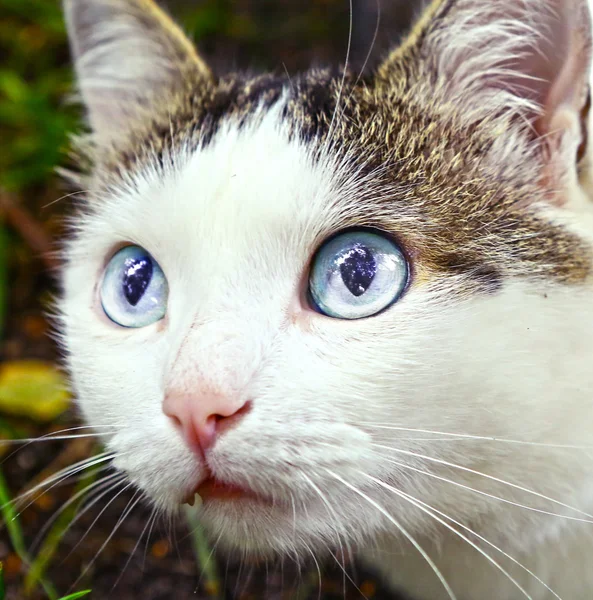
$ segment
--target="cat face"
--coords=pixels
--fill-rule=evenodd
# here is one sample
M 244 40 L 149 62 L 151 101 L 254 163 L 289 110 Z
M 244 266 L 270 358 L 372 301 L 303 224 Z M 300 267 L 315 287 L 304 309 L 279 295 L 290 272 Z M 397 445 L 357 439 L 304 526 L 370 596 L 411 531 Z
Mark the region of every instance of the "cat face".
M 176 27 L 149 0 L 66 2 L 73 52 L 93 134 L 82 148 L 94 166 L 83 182 L 89 193 L 65 252 L 63 312 L 64 338 L 73 381 L 84 417 L 102 434 L 116 464 L 158 507 L 171 512 L 199 490 L 205 495 L 200 514 L 207 528 L 225 545 L 261 553 L 363 544 L 385 530 L 404 537 L 433 528 L 418 500 L 463 521 L 478 522 L 508 508 L 490 497 L 501 493 L 496 477 L 577 504 L 590 495 L 578 457 L 536 444 L 585 444 L 590 434 L 590 357 L 593 322 L 589 298 L 591 218 L 586 191 L 585 145 L 589 36 L 581 2 L 556 2 L 562 9 L 540 25 L 573 32 L 552 48 L 540 35 L 533 2 L 512 13 L 509 1 L 435 2 L 410 38 L 369 78 L 314 70 L 288 82 L 283 76 L 214 78 Z M 518 463 L 515 444 L 491 445 L 479 437 L 527 441 Z M 532 512 L 508 513 L 505 524 L 535 520 Z M 553 58 L 542 67 L 534 57 L 548 50 Z

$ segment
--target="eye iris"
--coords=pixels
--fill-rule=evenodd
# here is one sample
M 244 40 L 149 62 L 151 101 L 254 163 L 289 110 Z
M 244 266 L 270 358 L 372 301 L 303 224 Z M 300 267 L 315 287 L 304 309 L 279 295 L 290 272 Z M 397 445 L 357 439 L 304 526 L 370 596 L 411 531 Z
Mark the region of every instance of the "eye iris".
M 350 229 L 329 239 L 318 249 L 313 258 L 309 275 L 308 295 L 312 308 L 326 316 L 342 319 L 360 319 L 377 314 L 398 300 L 405 290 L 408 280 L 408 263 L 402 250 L 390 236 L 379 231 Z
M 346 287 L 354 296 L 359 297 L 367 291 L 377 272 L 377 263 L 373 254 L 368 248 L 361 244 L 356 244 L 346 251 L 339 260 L 341 277 Z
M 153 274 L 153 265 L 150 257 L 142 257 L 141 259 L 127 258 L 124 264 L 124 272 L 122 284 L 124 295 L 130 305 L 136 306 L 144 294 L 151 281 Z

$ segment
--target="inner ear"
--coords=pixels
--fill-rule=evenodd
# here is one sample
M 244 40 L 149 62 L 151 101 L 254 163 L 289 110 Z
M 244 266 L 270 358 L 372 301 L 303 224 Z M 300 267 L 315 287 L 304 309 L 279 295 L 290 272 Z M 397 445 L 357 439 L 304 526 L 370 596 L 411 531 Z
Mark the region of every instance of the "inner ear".
M 71 48 L 82 98 L 87 108 L 90 124 L 97 140 L 101 143 L 111 143 L 126 134 L 134 120 L 145 117 L 163 97 L 184 86 L 207 85 L 211 78 L 210 72 L 192 44 L 166 13 L 152 0 L 63 0 Z
M 532 85 L 537 103 L 542 106 L 542 114 L 536 125 L 537 130 L 544 136 L 554 132 L 554 116 L 566 110 L 575 114 L 578 121 L 586 105 L 589 94 L 589 87 L 591 52 L 591 32 L 588 11 L 578 11 L 572 2 L 556 0 L 546 22 L 542 26 L 543 30 L 539 35 L 539 43 L 535 43 L 529 60 L 532 64 L 531 69 L 529 63 L 521 70 L 533 79 Z M 545 36 L 547 28 L 549 35 Z

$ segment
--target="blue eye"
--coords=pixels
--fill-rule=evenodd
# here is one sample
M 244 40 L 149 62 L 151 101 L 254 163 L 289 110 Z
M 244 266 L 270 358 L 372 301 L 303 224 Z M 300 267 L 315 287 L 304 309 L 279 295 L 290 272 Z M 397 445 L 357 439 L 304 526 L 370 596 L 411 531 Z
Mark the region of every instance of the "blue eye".
M 405 289 L 408 277 L 408 264 L 402 252 L 396 244 L 385 236 L 365 230 L 352 230 L 341 234 L 331 239 L 320 248 L 314 258 L 309 280 L 309 289 L 311 298 L 320 312 L 331 317 L 345 319 L 357 319 L 374 315 L 397 300 Z
M 127 246 L 115 254 L 107 266 L 101 286 L 100 294 L 103 310 L 110 319 L 123 327 L 136 328 L 144 327 L 158 321 L 164 317 L 166 312 L 168 295 L 168 285 L 164 274 L 159 265 L 146 250 L 137 246 Z

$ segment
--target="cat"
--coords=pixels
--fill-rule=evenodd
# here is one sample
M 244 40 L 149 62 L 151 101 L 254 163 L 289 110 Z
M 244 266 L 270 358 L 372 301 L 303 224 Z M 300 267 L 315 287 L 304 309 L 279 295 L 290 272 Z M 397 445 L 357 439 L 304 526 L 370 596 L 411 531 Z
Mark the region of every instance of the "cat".
M 100 434 L 117 468 L 165 515 L 191 503 L 221 549 L 261 556 L 354 556 L 378 570 L 391 586 L 417 600 L 587 599 L 593 597 L 593 439 L 593 219 L 589 122 L 592 25 L 587 0 L 437 0 L 428 6 L 412 31 L 369 76 L 340 69 L 313 69 L 301 75 L 214 75 L 179 27 L 151 0 L 65 0 L 65 12 L 79 89 L 91 132 L 78 140 L 79 185 L 86 193 L 64 247 L 60 330 L 74 389 L 84 418 Z

